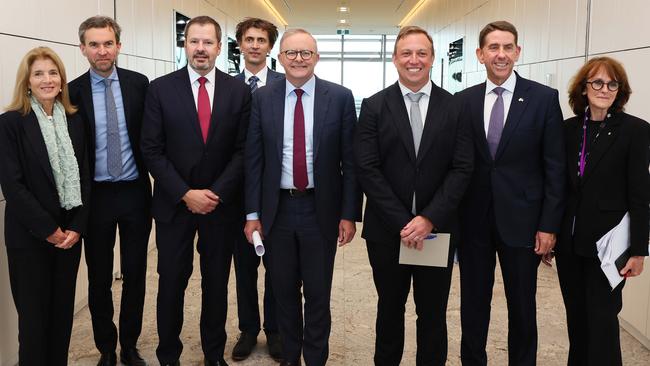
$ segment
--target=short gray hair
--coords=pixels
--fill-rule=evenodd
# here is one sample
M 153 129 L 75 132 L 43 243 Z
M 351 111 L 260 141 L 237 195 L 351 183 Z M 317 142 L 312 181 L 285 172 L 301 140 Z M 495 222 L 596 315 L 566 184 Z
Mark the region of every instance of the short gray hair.
M 316 39 L 315 39 L 311 33 L 306 30 L 302 28 L 293 28 L 285 31 L 282 36 L 280 40 L 280 48 L 282 48 L 282 45 L 285 40 L 291 36 L 298 34 L 306 34 L 310 37 L 312 38 L 316 47 L 315 52 L 318 53 L 318 48 Z
M 78 33 L 79 39 L 81 44 L 85 44 L 85 33 L 88 29 L 97 28 L 103 29 L 107 27 L 113 30 L 116 39 L 116 43 L 120 43 L 121 28 L 117 22 L 112 18 L 106 16 L 96 15 L 85 20 L 79 27 Z

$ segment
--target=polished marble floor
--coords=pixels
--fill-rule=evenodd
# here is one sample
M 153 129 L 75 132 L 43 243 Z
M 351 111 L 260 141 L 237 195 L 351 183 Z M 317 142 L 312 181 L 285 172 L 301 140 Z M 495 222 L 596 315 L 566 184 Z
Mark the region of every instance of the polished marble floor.
M 376 310 L 376 296 L 364 241 L 357 237 L 353 242 L 338 251 L 335 267 L 332 297 L 332 324 L 329 365 L 336 366 L 372 366 L 374 342 L 374 326 Z M 538 317 L 539 337 L 538 366 L 565 365 L 568 347 L 565 325 L 564 310 L 555 270 L 542 266 L 539 271 L 538 292 Z M 184 349 L 181 359 L 182 365 L 203 365 L 198 326 L 200 310 L 200 277 L 196 260 L 195 270 L 187 290 L 185 300 L 185 320 L 182 336 Z M 507 315 L 501 279 L 497 273 L 492 310 L 492 318 L 488 343 L 489 365 L 507 365 Z M 143 355 L 151 365 L 158 365 L 154 351 L 157 343 L 155 316 L 155 301 L 157 285 L 156 262 L 156 251 L 152 250 L 149 256 L 147 291 L 143 331 L 138 345 Z M 89 312 L 87 308 L 79 312 L 75 318 L 71 348 L 70 364 L 82 366 L 95 365 L 99 356 L 94 346 Z M 239 362 L 231 362 L 230 353 L 238 335 L 234 275 L 231 271 L 227 327 L 228 339 L 225 358 L 232 365 L 278 365 L 268 357 L 263 332 L 258 338 L 258 345 L 249 359 Z M 447 315 L 449 336 L 448 365 L 460 365 L 459 355 L 460 339 L 459 294 L 458 268 L 455 266 Z M 624 362 L 626 366 L 650 366 L 650 351 L 622 329 L 621 336 Z M 413 303 L 411 298 L 407 306 L 406 340 L 402 365 L 415 365 L 415 316 Z M 115 299 L 119 299 L 120 285 L 118 280 L 114 286 Z M 119 310 L 116 302 L 116 318 Z

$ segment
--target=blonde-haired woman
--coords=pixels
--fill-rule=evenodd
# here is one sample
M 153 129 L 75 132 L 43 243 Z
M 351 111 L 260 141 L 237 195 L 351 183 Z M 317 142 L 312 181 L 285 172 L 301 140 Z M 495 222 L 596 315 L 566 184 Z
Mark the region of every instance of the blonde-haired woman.
M 35 365 L 66 365 L 73 318 L 75 289 L 81 249 L 80 237 L 85 227 L 88 215 L 89 181 L 83 125 L 68 97 L 65 72 L 61 59 L 48 47 L 38 47 L 29 51 L 21 61 L 17 73 L 13 99 L 6 112 L 0 116 L 0 183 L 6 201 L 5 220 L 5 239 L 11 288 L 19 320 L 19 362 L 20 366 Z

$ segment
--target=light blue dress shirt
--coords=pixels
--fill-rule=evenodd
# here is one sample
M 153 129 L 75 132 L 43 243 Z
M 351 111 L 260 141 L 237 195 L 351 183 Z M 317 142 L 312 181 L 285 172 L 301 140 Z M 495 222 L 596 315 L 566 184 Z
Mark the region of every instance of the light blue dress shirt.
M 297 97 L 295 90 L 296 88 L 287 79 L 285 93 L 284 122 L 282 160 L 282 169 L 280 185 L 280 189 L 294 189 L 293 178 L 293 135 L 294 113 Z M 308 180 L 307 188 L 314 188 L 313 167 L 313 135 L 314 113 L 315 85 L 315 76 L 313 76 L 300 88 L 304 91 L 302 98 L 305 128 L 305 139 L 306 161 Z M 247 213 L 246 220 L 257 220 L 259 217 L 259 212 Z
M 91 69 L 90 73 L 95 122 L 95 164 L 94 181 L 101 182 L 128 181 L 137 179 L 139 176 L 129 138 L 125 115 L 124 105 L 118 76 L 115 67 L 108 79 L 112 80 L 111 89 L 114 96 L 118 119 L 118 127 L 120 132 L 120 136 L 122 163 L 123 168 L 120 176 L 116 178 L 111 177 L 108 172 L 107 161 L 107 128 L 104 78 Z

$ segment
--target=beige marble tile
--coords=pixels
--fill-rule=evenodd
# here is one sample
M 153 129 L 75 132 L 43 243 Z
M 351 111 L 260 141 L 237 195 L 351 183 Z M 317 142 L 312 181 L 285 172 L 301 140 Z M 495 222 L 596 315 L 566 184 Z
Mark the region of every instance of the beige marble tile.
M 329 366 L 361 366 L 372 365 L 376 308 L 377 299 L 364 241 L 357 237 L 352 243 L 338 250 L 333 281 L 331 306 L 332 317 Z M 542 366 L 565 365 L 568 348 L 564 310 L 555 270 L 540 266 L 538 285 L 538 313 L 539 341 L 538 364 Z M 197 255 L 195 259 L 194 272 L 185 296 L 185 317 L 182 335 L 184 349 L 181 359 L 183 365 L 203 365 L 198 326 L 200 311 L 200 275 Z M 500 271 L 497 267 L 488 346 L 489 365 L 507 365 L 507 314 Z M 155 312 L 155 300 L 157 287 L 156 254 L 154 249 L 149 256 L 147 291 L 143 329 L 138 346 L 150 364 L 157 365 L 155 350 L 157 343 Z M 85 309 L 76 314 L 70 351 L 70 365 L 95 365 L 99 356 L 94 346 L 89 311 Z M 231 361 L 229 356 L 238 335 L 234 273 L 231 269 L 228 318 L 227 322 L 228 342 L 226 346 L 226 360 L 232 365 L 249 366 L 278 365 L 268 357 L 263 332 L 258 338 L 258 345 L 249 359 L 236 363 Z M 448 352 L 448 365 L 460 365 L 459 355 L 460 341 L 459 288 L 458 270 L 457 266 L 454 270 L 447 314 L 449 343 Z M 650 365 L 650 351 L 622 329 L 621 336 L 624 364 L 634 366 Z M 402 365 L 415 365 L 415 317 L 414 306 L 411 296 L 407 305 L 405 350 Z M 119 299 L 122 283 L 118 280 L 113 287 L 115 300 Z M 117 320 L 120 305 L 115 302 Z M 260 265 L 260 280 L 264 268 Z

